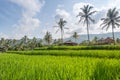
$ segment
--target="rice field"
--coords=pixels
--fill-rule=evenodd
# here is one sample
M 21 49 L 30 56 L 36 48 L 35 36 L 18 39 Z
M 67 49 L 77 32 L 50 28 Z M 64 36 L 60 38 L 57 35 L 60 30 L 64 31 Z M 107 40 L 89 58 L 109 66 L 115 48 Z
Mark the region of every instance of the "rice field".
M 16 54 L 27 55 L 43 55 L 58 56 L 63 56 L 78 57 L 88 57 L 103 58 L 113 58 L 120 59 L 120 50 L 39 50 L 35 51 L 9 51 L 8 53 L 14 54 L 12 53 Z
M 42 50 L 24 51 L 10 51 L 6 53 L 1 53 L 0 56 L 0 80 L 120 80 L 120 51 L 118 50 L 75 50 L 71 49 L 63 50 L 50 50 L 44 49 L 46 50 Z

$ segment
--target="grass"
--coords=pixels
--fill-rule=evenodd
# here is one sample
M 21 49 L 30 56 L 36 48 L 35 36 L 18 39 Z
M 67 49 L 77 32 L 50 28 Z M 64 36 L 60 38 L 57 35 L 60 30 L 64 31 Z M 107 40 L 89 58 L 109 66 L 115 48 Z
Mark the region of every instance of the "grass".
M 34 50 L 120 50 L 120 46 L 118 45 L 98 45 L 94 46 L 53 46 L 45 47 L 37 48 Z
M 120 60 L 112 59 L 104 59 L 94 58 L 76 57 L 58 56 L 34 56 L 36 55 L 31 56 L 27 55 L 11 54 L 1 54 L 0 57 L 0 80 L 119 80 L 120 78 L 120 63 L 119 65 Z
M 38 50 L 40 51 L 36 50 L 38 51 L 11 51 L 7 53 L 11 53 L 19 54 L 28 55 L 45 55 L 60 56 L 69 56 L 84 57 L 89 57 L 104 58 L 113 58 L 120 59 L 120 51 L 118 50 L 113 50 L 115 51 L 111 50 L 86 50 L 88 51 L 84 50 Z
M 0 80 L 120 80 L 120 51 L 119 49 L 120 47 L 114 46 L 108 46 L 110 47 L 104 46 L 87 46 L 63 46 L 49 46 L 51 47 L 46 47 L 38 48 L 32 51 L 10 51 L 6 53 L 1 53 L 0 56 Z

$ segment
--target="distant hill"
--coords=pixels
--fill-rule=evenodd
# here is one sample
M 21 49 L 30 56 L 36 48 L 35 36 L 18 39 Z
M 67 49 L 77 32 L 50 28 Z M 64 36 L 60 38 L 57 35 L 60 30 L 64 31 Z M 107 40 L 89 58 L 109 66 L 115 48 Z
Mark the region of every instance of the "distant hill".
M 93 40 L 95 36 L 99 38 L 98 39 L 110 37 L 112 37 L 112 34 L 110 33 L 105 33 L 103 34 L 90 34 L 90 40 Z M 87 40 L 87 35 L 80 35 L 78 39 L 77 38 L 77 43 L 81 43 L 82 41 Z M 120 32 L 115 32 L 115 38 L 120 38 Z M 69 37 L 71 38 L 66 38 L 65 41 L 70 40 L 75 41 L 73 37 Z

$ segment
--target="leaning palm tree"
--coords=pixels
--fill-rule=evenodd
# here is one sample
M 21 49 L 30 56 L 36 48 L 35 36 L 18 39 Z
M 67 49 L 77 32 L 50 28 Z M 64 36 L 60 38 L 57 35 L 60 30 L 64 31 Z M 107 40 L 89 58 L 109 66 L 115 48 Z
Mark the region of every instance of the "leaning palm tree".
M 68 22 L 62 19 L 64 18 L 60 18 L 59 22 L 57 22 L 57 26 L 54 26 L 60 28 L 55 32 L 57 33 L 60 29 L 61 33 L 61 43 L 63 43 L 63 41 L 64 29 L 69 29 L 65 27 L 65 24 Z
M 107 31 L 110 26 L 111 26 L 112 30 L 112 34 L 114 42 L 114 46 L 115 44 L 115 40 L 114 31 L 114 27 L 115 29 L 117 25 L 118 28 L 120 25 L 120 19 L 119 12 L 115 9 L 117 8 L 112 8 L 114 9 L 109 9 L 107 13 L 106 18 L 104 18 L 100 19 L 104 22 L 99 26 L 102 26 L 102 30 L 103 28 L 104 30 L 105 26 Z
M 46 41 L 49 46 L 52 41 L 52 35 L 50 34 L 51 33 L 47 31 L 45 36 L 44 37 L 45 42 Z
M 87 29 L 88 41 L 89 45 L 90 43 L 89 30 L 90 22 L 94 23 L 96 21 L 90 17 L 97 11 L 90 11 L 94 8 L 93 7 L 88 5 L 84 5 L 84 7 L 79 9 L 81 9 L 81 13 L 80 11 L 78 15 L 76 16 L 79 17 L 80 17 L 79 24 L 82 20 L 84 25 L 85 23 L 87 27 Z
M 79 39 L 79 34 L 78 36 L 77 32 L 74 32 L 73 36 L 71 36 L 75 39 L 75 43 L 78 37 Z

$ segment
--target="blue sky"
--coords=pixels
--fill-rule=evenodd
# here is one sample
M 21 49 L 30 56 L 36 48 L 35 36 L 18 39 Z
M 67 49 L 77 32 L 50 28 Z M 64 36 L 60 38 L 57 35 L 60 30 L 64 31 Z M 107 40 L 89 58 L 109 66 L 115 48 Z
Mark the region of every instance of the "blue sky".
M 60 37 L 60 33 L 59 31 L 56 35 L 55 31 L 57 30 L 52 27 L 55 25 L 55 16 L 61 16 L 65 18 L 68 22 L 66 26 L 70 28 L 70 30 L 69 31 L 65 31 L 66 33 L 64 37 L 69 37 L 74 31 L 78 31 L 79 34 L 86 34 L 86 30 L 84 26 L 81 24 L 76 25 L 78 19 L 75 17 L 79 11 L 78 9 L 84 4 L 89 4 L 94 6 L 97 11 L 98 9 L 98 11 L 94 18 L 98 20 L 97 21 L 95 25 L 92 24 L 90 29 L 91 33 L 91 34 L 102 33 L 106 33 L 106 31 L 104 30 L 100 30 L 99 26 L 100 22 L 98 19 L 105 16 L 105 12 L 110 8 L 116 6 L 119 8 L 119 5 L 120 1 L 118 0 L 80 0 L 0 0 L 0 39 L 1 37 L 10 38 L 14 38 L 18 39 L 26 35 L 31 38 L 35 36 L 35 37 L 39 38 L 43 38 L 44 35 L 46 31 L 47 31 L 51 32 L 55 39 Z M 119 31 L 117 28 L 116 31 Z M 107 31 L 110 32 L 111 30 Z M 98 27 L 95 27 L 96 26 Z

